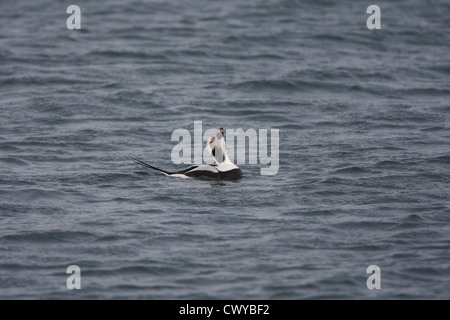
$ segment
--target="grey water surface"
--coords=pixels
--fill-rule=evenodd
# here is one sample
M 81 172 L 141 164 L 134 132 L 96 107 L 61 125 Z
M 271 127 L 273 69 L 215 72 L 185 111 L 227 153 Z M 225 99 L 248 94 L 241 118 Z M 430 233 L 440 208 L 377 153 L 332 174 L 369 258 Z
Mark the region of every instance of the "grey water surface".
M 1 0 L 0 9 L 0 299 L 449 299 L 450 275 L 450 7 L 447 1 L 290 1 L 286 0 L 210 1 L 108 1 Z M 202 121 L 204 128 L 279 129 L 280 170 L 273 176 L 260 175 L 260 164 L 240 164 L 244 176 L 238 181 L 186 180 L 171 178 L 142 168 L 128 158 L 128 154 L 170 171 L 188 166 L 171 162 L 172 132 L 181 127 L 193 133 L 194 121 Z M 68 30 L 66 8 L 73 3 L 81 7 L 81 30 Z M 381 8 L 381 30 L 368 30 L 366 8 L 373 3 Z M 368 290 L 366 268 L 372 264 L 381 268 L 381 290 Z M 68 265 L 78 265 L 81 270 L 81 290 L 66 289 Z

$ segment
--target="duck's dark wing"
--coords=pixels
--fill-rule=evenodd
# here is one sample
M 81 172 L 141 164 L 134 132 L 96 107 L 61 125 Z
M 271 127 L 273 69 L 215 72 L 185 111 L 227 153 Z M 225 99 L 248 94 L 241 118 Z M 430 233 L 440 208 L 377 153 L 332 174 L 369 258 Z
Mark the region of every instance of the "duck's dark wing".
M 183 171 L 183 175 L 190 177 L 209 177 L 217 179 L 236 179 L 241 178 L 242 174 L 241 170 L 237 167 L 233 169 L 224 171 L 219 170 L 219 167 L 212 165 L 198 165 L 200 166 L 193 167 Z
M 220 179 L 238 179 L 242 177 L 242 173 L 240 169 L 239 168 L 235 168 L 237 169 L 234 169 L 226 171 L 220 171 Z

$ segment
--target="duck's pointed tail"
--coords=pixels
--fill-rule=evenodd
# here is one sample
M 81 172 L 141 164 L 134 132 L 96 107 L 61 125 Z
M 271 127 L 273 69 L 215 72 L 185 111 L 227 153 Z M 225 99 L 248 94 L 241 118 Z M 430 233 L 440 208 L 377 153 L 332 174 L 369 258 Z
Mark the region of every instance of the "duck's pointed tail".
M 142 161 L 135 158 L 131 156 L 129 156 L 134 162 L 148 168 L 161 172 L 166 175 L 168 176 L 173 174 L 175 173 L 168 172 L 164 170 L 160 169 Z

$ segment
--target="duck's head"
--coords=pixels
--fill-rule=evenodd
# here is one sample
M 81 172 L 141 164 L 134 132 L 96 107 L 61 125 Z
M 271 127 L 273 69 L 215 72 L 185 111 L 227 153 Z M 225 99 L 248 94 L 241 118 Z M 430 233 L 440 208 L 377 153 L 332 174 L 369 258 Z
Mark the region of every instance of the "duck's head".
M 208 140 L 208 146 L 211 154 L 214 158 L 217 164 L 224 163 L 227 159 L 226 148 L 224 136 L 224 131 L 221 127 L 215 136 L 211 136 Z

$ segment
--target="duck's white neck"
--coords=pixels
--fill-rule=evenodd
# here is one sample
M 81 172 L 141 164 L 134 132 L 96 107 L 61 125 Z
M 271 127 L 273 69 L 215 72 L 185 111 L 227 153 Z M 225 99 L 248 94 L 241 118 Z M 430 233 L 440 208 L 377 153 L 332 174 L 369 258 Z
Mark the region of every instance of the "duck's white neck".
M 212 147 L 215 148 L 215 152 L 214 159 L 217 165 L 224 164 L 232 164 L 232 163 L 228 157 L 226 147 L 225 137 L 221 137 L 223 138 L 219 139 L 215 142 L 215 146 Z

